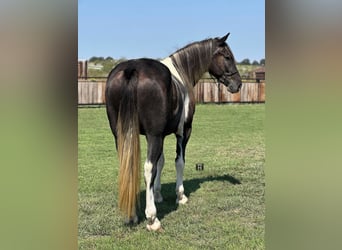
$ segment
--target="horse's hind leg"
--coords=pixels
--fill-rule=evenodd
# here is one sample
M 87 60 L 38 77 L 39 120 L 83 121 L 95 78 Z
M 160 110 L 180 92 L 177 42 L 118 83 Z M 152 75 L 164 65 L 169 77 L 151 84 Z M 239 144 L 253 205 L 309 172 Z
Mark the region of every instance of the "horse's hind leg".
M 161 228 L 160 222 L 157 217 L 157 212 L 154 199 L 154 181 L 156 177 L 157 173 L 157 165 L 158 161 L 162 154 L 163 150 L 163 138 L 155 136 L 147 136 L 148 148 L 148 152 L 146 161 L 144 167 L 144 173 L 146 188 L 146 205 L 145 214 L 148 222 L 147 227 L 148 230 L 156 231 Z
M 164 154 L 162 153 L 157 163 L 157 171 L 156 178 L 154 184 L 154 196 L 155 202 L 160 203 L 163 201 L 163 198 L 161 194 L 161 174 L 164 164 Z
M 179 204 L 185 204 L 188 200 L 188 198 L 184 195 L 183 178 L 183 173 L 185 162 L 185 144 L 186 146 L 185 138 L 181 136 L 177 135 L 177 151 L 176 149 L 177 155 L 175 161 L 177 175 L 176 186 L 176 192 L 177 196 L 176 203 Z

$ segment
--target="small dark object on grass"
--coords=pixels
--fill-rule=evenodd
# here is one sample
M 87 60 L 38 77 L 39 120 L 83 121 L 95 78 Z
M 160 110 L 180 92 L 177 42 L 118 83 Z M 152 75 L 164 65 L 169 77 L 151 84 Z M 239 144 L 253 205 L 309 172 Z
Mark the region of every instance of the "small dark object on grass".
M 199 171 L 203 171 L 204 169 L 204 164 L 202 163 L 197 163 L 196 166 L 196 170 Z

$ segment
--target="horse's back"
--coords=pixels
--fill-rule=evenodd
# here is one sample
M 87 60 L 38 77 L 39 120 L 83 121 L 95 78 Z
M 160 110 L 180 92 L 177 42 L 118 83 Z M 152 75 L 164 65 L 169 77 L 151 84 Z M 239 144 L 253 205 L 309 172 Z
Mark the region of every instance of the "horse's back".
M 117 114 L 121 104 L 123 93 L 131 84 L 136 84 L 136 99 L 141 133 L 164 134 L 172 131 L 165 131 L 167 128 L 168 119 L 170 119 L 170 114 L 174 105 L 172 105 L 173 100 L 172 95 L 172 78 L 169 69 L 163 64 L 156 60 L 144 58 L 142 59 L 128 60 L 117 65 L 108 76 L 106 87 L 106 97 L 107 109 L 111 109 L 113 114 Z

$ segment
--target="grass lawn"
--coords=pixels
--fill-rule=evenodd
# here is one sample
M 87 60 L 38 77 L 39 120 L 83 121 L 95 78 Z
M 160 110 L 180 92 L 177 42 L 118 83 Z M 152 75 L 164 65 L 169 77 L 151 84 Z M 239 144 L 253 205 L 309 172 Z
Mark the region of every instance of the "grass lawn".
M 244 105 L 197 105 L 193 126 L 193 132 L 187 147 L 186 162 L 184 173 L 184 189 L 190 201 L 185 205 L 176 206 L 175 202 L 176 198 L 175 189 L 176 172 L 174 163 L 176 146 L 175 136 L 171 135 L 166 138 L 164 147 L 165 163 L 161 179 L 164 202 L 157 205 L 157 215 L 162 224 L 164 232 L 147 232 L 144 215 L 145 203 L 145 188 L 143 178 L 141 182 L 141 207 L 138 213 L 140 223 L 133 227 L 125 226 L 117 208 L 117 186 L 118 162 L 113 139 L 106 116 L 105 108 L 79 108 L 78 121 L 78 192 L 79 216 L 78 235 L 79 249 L 264 249 L 265 213 L 265 178 L 264 174 L 265 156 L 265 141 L 264 126 L 265 104 Z M 145 161 L 146 153 L 145 137 L 141 137 L 142 163 Z M 195 166 L 199 162 L 204 163 L 204 171 L 196 171 Z

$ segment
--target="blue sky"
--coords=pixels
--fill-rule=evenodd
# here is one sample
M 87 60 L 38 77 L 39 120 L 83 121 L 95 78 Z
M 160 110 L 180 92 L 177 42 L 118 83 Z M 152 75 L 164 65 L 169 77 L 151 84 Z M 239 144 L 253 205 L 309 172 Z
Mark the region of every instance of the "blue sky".
M 143 1 L 133 0 L 78 0 L 78 59 L 88 59 L 93 56 L 98 56 L 118 58 L 124 57 L 128 59 L 141 57 L 160 58 L 166 57 L 176 50 L 183 47 L 191 42 L 198 41 L 208 38 L 222 36 L 230 31 L 230 35 L 227 41 L 231 48 L 238 62 L 246 58 L 259 61 L 265 57 L 265 0 L 242 0 L 238 1 L 220 0 L 203 1 L 199 0 L 147 0 Z

